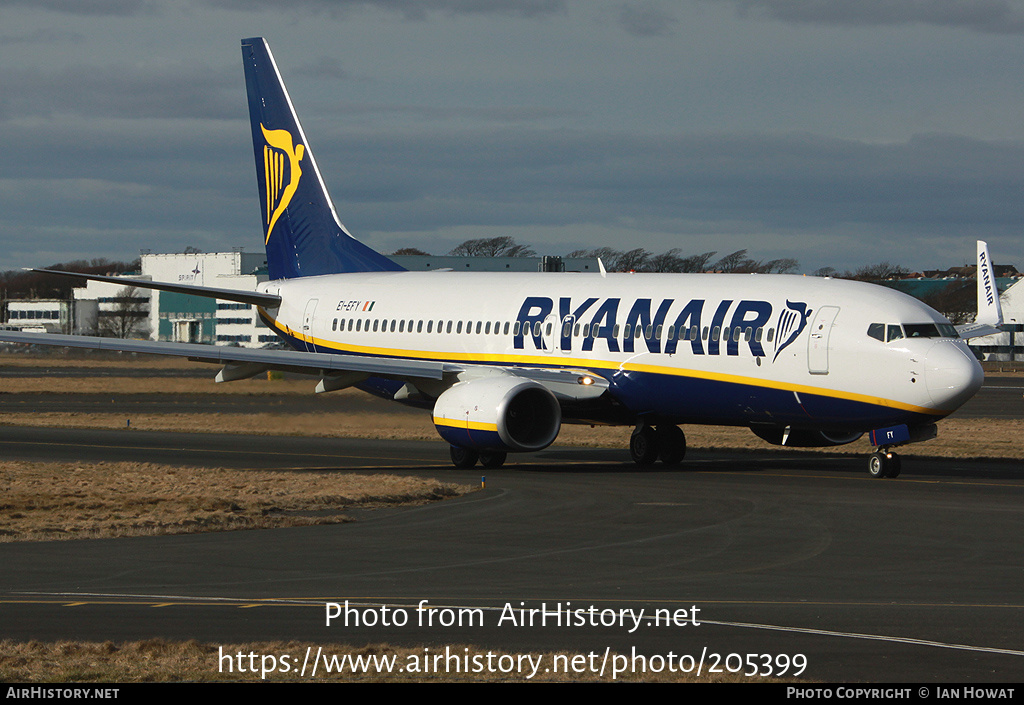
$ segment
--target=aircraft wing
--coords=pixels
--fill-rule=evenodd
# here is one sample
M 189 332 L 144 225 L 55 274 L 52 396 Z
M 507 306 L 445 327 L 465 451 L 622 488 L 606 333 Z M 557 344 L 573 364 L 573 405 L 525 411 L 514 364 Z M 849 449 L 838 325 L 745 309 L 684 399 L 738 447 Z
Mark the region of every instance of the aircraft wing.
M 600 398 L 610 386 L 607 380 L 586 370 L 555 368 L 513 368 L 422 360 L 306 352 L 284 349 L 255 349 L 239 347 L 110 338 L 88 336 L 0 331 L 0 342 L 8 342 L 185 357 L 193 361 L 225 365 L 216 376 L 216 381 L 224 382 L 247 378 L 271 369 L 323 376 L 317 391 L 331 391 L 355 384 L 370 376 L 409 381 L 449 379 L 449 383 L 485 374 L 508 374 L 532 380 L 546 387 L 562 402 L 589 402 Z
M 189 358 L 194 361 L 223 364 L 252 373 L 239 376 L 223 375 L 223 381 L 251 376 L 267 369 L 274 369 L 317 374 L 328 371 L 347 371 L 398 379 L 442 379 L 446 372 L 461 372 L 463 366 L 433 361 L 404 360 L 392 358 L 304 352 L 289 350 L 260 349 L 140 340 L 129 340 L 86 336 L 0 331 L 0 342 L 8 342 L 156 354 Z
M 165 291 L 250 304 L 268 307 L 279 306 L 281 299 L 279 295 L 248 291 L 154 281 L 127 277 L 115 277 L 55 270 L 30 268 L 29 271 L 61 276 L 82 281 L 96 281 L 128 286 Z

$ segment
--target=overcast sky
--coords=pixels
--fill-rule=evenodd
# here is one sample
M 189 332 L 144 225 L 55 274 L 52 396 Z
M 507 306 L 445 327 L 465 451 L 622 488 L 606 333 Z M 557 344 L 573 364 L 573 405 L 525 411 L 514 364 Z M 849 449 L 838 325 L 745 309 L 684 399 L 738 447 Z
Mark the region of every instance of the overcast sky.
M 828 265 L 841 270 L 886 260 L 912 268 L 944 267 L 974 260 L 974 239 L 988 239 L 995 260 L 1024 266 L 1024 0 L 176 0 L 0 0 L 0 270 L 84 258 L 132 259 L 141 251 L 259 249 L 262 240 L 239 39 L 264 35 L 270 43 L 342 219 L 355 236 L 382 252 L 412 246 L 440 255 L 467 238 L 508 235 L 546 255 L 602 246 L 691 253 L 747 248 L 756 259 L 797 258 L 804 273 Z

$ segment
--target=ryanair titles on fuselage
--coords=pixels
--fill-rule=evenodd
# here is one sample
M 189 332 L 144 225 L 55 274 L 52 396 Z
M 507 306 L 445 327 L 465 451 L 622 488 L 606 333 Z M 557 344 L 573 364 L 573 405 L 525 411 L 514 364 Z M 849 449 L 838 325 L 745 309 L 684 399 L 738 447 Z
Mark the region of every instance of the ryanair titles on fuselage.
M 648 352 L 674 354 L 680 346 L 689 346 L 692 354 L 699 355 L 739 355 L 742 344 L 754 357 L 766 357 L 763 343 L 773 344 L 776 355 L 796 340 L 807 324 L 811 311 L 805 303 L 787 301 L 787 308 L 781 311 L 775 327 L 765 330 L 774 313 L 772 303 L 762 300 L 719 300 L 693 299 L 677 304 L 677 300 L 641 298 L 624 303 L 619 297 L 601 299 L 594 297 L 574 301 L 569 297 L 552 298 L 532 295 L 524 300 L 518 313 L 514 349 L 523 350 L 529 338 L 537 349 L 546 349 L 544 325 L 551 317 L 555 322 L 562 352 L 572 350 L 574 336 L 578 338 L 577 323 L 589 328 L 580 341 L 580 351 L 594 350 L 595 341 L 603 340 L 609 352 L 635 353 L 638 346 L 645 345 Z

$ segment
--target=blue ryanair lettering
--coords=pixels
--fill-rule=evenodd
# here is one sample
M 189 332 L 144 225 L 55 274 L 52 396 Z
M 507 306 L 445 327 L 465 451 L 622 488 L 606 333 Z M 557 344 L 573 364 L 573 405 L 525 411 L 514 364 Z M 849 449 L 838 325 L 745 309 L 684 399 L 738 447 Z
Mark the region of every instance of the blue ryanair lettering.
M 980 275 L 982 279 L 985 291 L 986 301 L 988 305 L 992 305 L 994 301 L 989 263 L 984 251 L 979 255 L 980 267 Z
M 527 297 L 522 304 L 517 320 L 520 324 L 518 332 L 514 336 L 514 349 L 524 349 L 524 335 L 530 335 L 536 348 L 540 350 L 545 349 L 541 334 L 541 325 L 545 319 L 551 312 L 553 308 L 553 300 L 546 297 Z
M 720 343 L 721 337 L 715 333 L 721 330 L 727 312 L 732 303 L 732 300 L 723 300 L 718 306 L 711 323 L 711 332 L 708 339 L 708 346 L 707 353 L 710 355 L 718 355 L 720 350 Z
M 754 357 L 763 357 L 764 353 L 761 344 L 756 338 L 755 331 L 762 327 L 771 319 L 772 307 L 768 302 L 760 301 L 741 301 L 734 311 L 730 327 L 735 331 L 738 327 L 744 337 L 748 337 L 748 345 Z M 727 355 L 739 355 L 739 336 L 734 334 L 728 338 L 727 349 Z M 750 333 L 749 338 L 744 332 L 749 329 Z M 748 319 L 747 314 L 753 314 L 753 317 Z
M 609 352 L 635 353 L 636 338 L 643 336 L 648 352 L 661 354 L 664 337 L 664 354 L 676 354 L 681 341 L 688 341 L 693 355 L 720 355 L 724 339 L 726 355 L 739 356 L 743 337 L 752 356 L 759 357 L 767 356 L 757 331 L 763 331 L 773 316 L 773 307 L 770 302 L 759 300 L 740 300 L 733 309 L 734 300 L 722 300 L 717 303 L 706 337 L 702 335 L 706 299 L 693 299 L 686 302 L 673 319 L 669 319 L 669 313 L 677 301 L 664 298 L 652 315 L 653 299 L 634 300 L 625 319 L 625 325 L 620 328 L 618 315 L 622 299 L 610 298 L 601 301 L 595 297 L 588 297 L 575 307 L 570 297 L 560 297 L 557 303 L 560 330 L 558 348 L 564 352 L 572 350 L 575 329 L 583 324 L 583 317 L 593 309 L 589 322 L 582 327 L 587 333 L 580 338 L 579 349 L 584 352 L 593 352 L 596 339 L 603 339 Z M 547 350 L 542 329 L 556 307 L 553 298 L 535 296 L 524 299 L 519 312 L 513 342 L 514 349 L 523 350 L 530 337 L 536 350 Z M 789 308 L 780 315 L 776 339 L 777 353 L 793 342 L 806 325 L 810 312 L 806 304 L 787 302 Z M 675 320 L 673 326 L 667 330 L 664 325 L 667 320 Z
M 665 352 L 670 355 L 676 352 L 678 341 L 684 339 L 684 332 L 692 327 L 696 329 L 696 334 L 690 336 L 691 350 L 694 355 L 704 355 L 704 350 L 700 335 L 701 323 L 701 315 L 705 301 L 694 299 L 689 302 L 676 317 L 675 323 L 676 335 L 666 342 Z
M 646 342 L 649 352 L 656 353 L 661 352 L 660 341 L 653 333 L 659 326 L 663 325 L 666 315 L 674 300 L 669 299 L 663 300 L 652 321 L 651 314 L 652 299 L 637 299 L 626 318 L 626 324 L 633 331 L 639 326 Z M 625 338 L 623 348 L 623 352 L 634 352 L 635 333 Z M 652 328 L 652 333 L 648 335 L 646 328 Z
M 559 298 L 559 316 L 562 330 L 560 347 L 562 351 L 567 351 L 571 350 L 572 344 L 572 324 L 580 318 L 584 312 L 597 302 L 598 298 L 589 298 L 575 310 L 571 310 L 570 298 L 566 297 Z M 566 318 L 570 318 L 568 327 L 566 324 Z
M 618 342 L 615 337 L 615 331 L 618 307 L 620 299 L 612 298 L 605 301 L 597 311 L 591 323 L 591 335 L 583 339 L 582 351 L 592 351 L 595 338 L 602 338 L 606 341 L 609 352 L 619 352 Z

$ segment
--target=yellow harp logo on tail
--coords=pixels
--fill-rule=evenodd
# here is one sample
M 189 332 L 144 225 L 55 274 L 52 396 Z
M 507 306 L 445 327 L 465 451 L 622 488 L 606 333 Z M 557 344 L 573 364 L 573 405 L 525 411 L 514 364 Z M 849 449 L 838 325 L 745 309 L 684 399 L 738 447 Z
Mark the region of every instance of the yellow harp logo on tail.
M 264 163 L 266 194 L 266 209 L 267 227 L 265 243 L 269 242 L 270 236 L 277 221 L 287 208 L 297 189 L 301 175 L 300 163 L 303 158 L 305 149 L 301 143 L 293 146 L 293 137 L 286 129 L 269 130 L 260 124 L 266 143 L 264 147 Z

